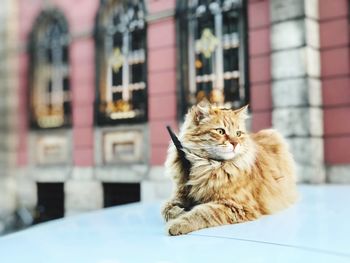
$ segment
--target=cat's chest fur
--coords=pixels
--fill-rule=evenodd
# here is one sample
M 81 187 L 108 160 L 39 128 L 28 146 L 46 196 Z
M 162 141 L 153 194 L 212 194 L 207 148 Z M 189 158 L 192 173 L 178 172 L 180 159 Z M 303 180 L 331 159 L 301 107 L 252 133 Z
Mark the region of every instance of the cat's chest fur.
M 219 200 L 230 199 L 234 199 L 236 195 L 239 190 L 238 188 L 241 183 L 239 172 L 231 168 L 229 173 L 227 167 L 218 162 L 216 163 L 212 163 L 205 166 L 194 166 L 191 170 L 187 184 L 190 186 L 189 196 L 197 202 L 202 203 Z

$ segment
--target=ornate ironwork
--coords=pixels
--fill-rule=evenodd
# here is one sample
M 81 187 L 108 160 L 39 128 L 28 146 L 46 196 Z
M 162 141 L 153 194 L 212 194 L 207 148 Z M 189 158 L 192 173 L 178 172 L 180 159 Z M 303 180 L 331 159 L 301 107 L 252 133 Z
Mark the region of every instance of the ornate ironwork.
M 112 55 L 110 63 L 115 73 L 118 73 L 120 69 L 121 68 L 122 68 L 124 61 L 124 57 L 121 52 L 119 47 L 118 47 L 114 49 L 113 56 Z
M 143 1 L 113 1 L 111 0 L 102 2 L 98 15 L 96 27 L 97 65 L 97 95 L 96 120 L 97 124 L 102 125 L 126 122 L 136 122 L 145 121 L 147 117 L 147 94 L 146 90 L 147 86 L 146 57 L 146 34 L 145 7 Z
M 202 34 L 200 39 L 196 41 L 196 45 L 195 46 L 196 52 L 199 52 L 203 54 L 206 59 L 209 59 L 217 47 L 219 42 L 219 41 L 216 36 L 212 33 L 211 29 L 207 28 L 205 28 L 204 30 L 203 28 Z M 199 67 L 196 68 L 200 68 L 200 65 Z
M 247 102 L 249 97 L 247 69 L 246 16 L 246 12 L 245 1 L 235 0 L 218 0 L 214 1 L 206 0 L 191 0 L 189 1 L 179 1 L 177 13 L 178 18 L 179 32 L 181 48 L 179 52 L 181 53 L 180 67 L 182 83 L 182 101 L 186 101 L 182 108 L 182 114 L 186 111 L 188 106 L 196 103 L 205 97 L 213 103 L 227 107 L 238 107 Z

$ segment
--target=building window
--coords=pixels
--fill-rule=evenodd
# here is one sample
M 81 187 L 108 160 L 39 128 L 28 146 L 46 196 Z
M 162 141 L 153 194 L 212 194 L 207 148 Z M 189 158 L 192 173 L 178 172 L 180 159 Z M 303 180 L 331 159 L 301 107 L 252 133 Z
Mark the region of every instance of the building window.
M 40 14 L 36 21 L 30 37 L 30 44 L 29 48 L 30 58 L 30 68 L 29 72 L 30 76 L 30 98 L 31 126 L 38 128 L 57 128 L 71 125 L 70 89 L 69 76 L 69 54 L 68 45 L 69 39 L 67 22 L 63 15 L 57 10 L 47 10 Z
M 125 204 L 136 202 L 139 202 L 141 199 L 140 183 L 103 183 L 104 203 L 104 207 L 108 207 Z
M 146 120 L 147 116 L 147 100 L 146 37 L 145 6 L 143 1 L 104 1 L 101 5 L 97 19 L 96 36 L 97 60 L 97 90 L 96 121 L 98 125 L 112 124 L 126 122 L 141 122 Z
M 237 0 L 219 0 L 215 1 L 203 0 L 192 0 L 188 1 L 179 1 L 178 14 L 178 30 L 180 37 L 180 67 L 182 83 L 181 87 L 182 94 L 181 101 L 187 101 L 181 106 L 184 113 L 188 106 L 196 103 L 206 97 L 210 102 L 227 107 L 238 107 L 248 102 L 247 75 L 247 70 L 246 15 L 245 1 Z
M 38 198 L 35 216 L 34 220 L 34 224 L 43 222 L 55 219 L 62 218 L 64 215 L 64 183 L 37 183 L 37 198 Z

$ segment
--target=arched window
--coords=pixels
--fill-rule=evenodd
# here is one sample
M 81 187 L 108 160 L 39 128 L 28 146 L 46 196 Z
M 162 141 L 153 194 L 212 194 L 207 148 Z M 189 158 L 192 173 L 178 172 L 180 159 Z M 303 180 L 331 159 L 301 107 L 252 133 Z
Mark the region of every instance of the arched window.
M 64 16 L 57 10 L 46 10 L 41 13 L 35 23 L 30 38 L 30 44 L 29 48 L 30 58 L 30 66 L 29 71 L 31 126 L 38 128 L 55 128 L 67 126 L 71 125 L 70 89 L 69 80 L 69 54 L 68 45 L 69 39 L 67 22 Z
M 196 103 L 205 97 L 213 103 L 229 107 L 238 107 L 246 103 L 248 99 L 247 78 L 247 60 L 246 25 L 245 21 L 246 17 L 245 1 L 237 0 L 191 0 L 187 1 L 180 1 L 177 12 L 180 38 L 180 48 L 179 52 L 181 56 L 180 62 L 182 101 L 187 102 L 182 104 L 182 111 L 185 112 L 188 106 Z
M 97 71 L 97 90 L 96 121 L 98 125 L 112 124 L 126 122 L 136 122 L 145 121 L 147 117 L 147 94 L 146 90 L 147 86 L 146 57 L 146 34 L 145 7 L 143 1 L 107 1 L 102 2 L 97 19 L 96 35 Z

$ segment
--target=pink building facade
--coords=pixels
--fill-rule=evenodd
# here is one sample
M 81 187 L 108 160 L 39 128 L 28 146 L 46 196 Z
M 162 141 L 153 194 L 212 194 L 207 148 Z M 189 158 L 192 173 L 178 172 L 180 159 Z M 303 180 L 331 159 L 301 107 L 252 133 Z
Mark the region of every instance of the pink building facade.
M 50 204 L 46 203 L 45 196 L 50 192 L 56 203 L 63 202 L 61 213 L 67 215 L 133 201 L 166 198 L 171 192 L 170 179 L 165 176 L 163 166 L 169 141 L 165 126 L 169 125 L 178 131 L 182 118 L 180 109 L 183 105 L 181 94 L 183 87 L 180 36 L 182 31 L 179 21 L 181 1 L 169 0 L 144 0 L 146 29 L 146 64 L 147 118 L 141 122 L 98 125 L 97 114 L 99 93 L 98 46 L 96 38 L 99 18 L 108 5 L 118 5 L 123 1 L 101 1 L 93 0 L 77 1 L 59 0 L 26 2 L 19 0 L 16 6 L 18 13 L 17 36 L 20 46 L 17 56 L 18 90 L 17 133 L 15 163 L 11 164 L 16 174 L 20 206 L 43 215 L 41 219 L 56 217 L 48 213 Z M 228 1 L 241 6 L 246 23 L 244 34 L 246 38 L 246 73 L 251 117 L 248 124 L 252 131 L 273 127 L 277 129 L 287 138 L 296 159 L 299 181 L 310 183 L 339 183 L 350 182 L 350 123 L 347 118 L 350 112 L 349 20 L 348 1 L 308 0 L 291 1 L 275 0 Z M 30 85 L 29 71 L 32 66 L 29 37 L 36 21 L 45 10 L 58 10 L 67 20 L 69 35 L 68 47 L 69 53 L 70 125 L 57 129 L 34 129 L 29 125 Z M 129 157 L 120 158 L 121 153 Z

